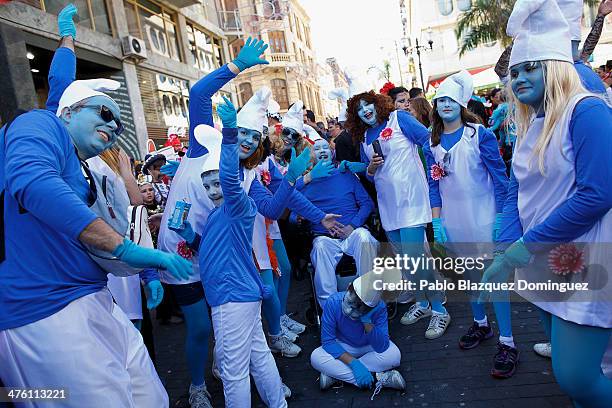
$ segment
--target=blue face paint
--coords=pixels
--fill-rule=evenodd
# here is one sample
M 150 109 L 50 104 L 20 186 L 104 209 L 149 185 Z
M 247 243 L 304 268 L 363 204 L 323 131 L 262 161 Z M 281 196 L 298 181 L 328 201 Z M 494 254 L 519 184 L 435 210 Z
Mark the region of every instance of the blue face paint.
M 262 137 L 262 133 L 255 130 L 238 127 L 238 134 L 237 138 L 239 149 L 239 159 L 246 159 L 252 155 L 257 149 L 261 141 Z
M 354 292 L 348 290 L 343 298 L 341 307 L 343 314 L 353 320 L 358 320 L 359 318 L 367 313 L 367 307 L 359 298 Z
M 377 124 L 377 116 L 375 106 L 373 103 L 369 103 L 364 100 L 359 100 L 359 108 L 357 113 L 360 119 L 369 126 L 373 126 Z
M 510 68 L 510 74 L 511 86 L 514 94 L 521 103 L 531 106 L 538 113 L 541 109 L 544 101 L 545 89 L 544 71 L 541 62 L 536 61 L 534 62 L 525 62 L 514 66 Z
M 315 162 L 324 161 L 332 161 L 332 152 L 329 144 L 325 139 L 320 139 L 315 142 L 313 147 Z
M 442 97 L 437 99 L 436 100 L 436 110 L 443 122 L 447 123 L 451 123 L 455 121 L 460 118 L 461 114 L 461 105 L 449 97 Z
M 77 104 L 74 108 L 65 110 L 61 116 L 81 159 L 85 160 L 98 155 L 113 145 L 116 141 L 118 136 L 116 133 L 119 127 L 118 123 L 114 120 L 106 121 L 102 114 L 102 109 L 107 110 L 105 117 L 111 112 L 114 118 L 120 118 L 120 109 L 116 103 L 110 98 L 102 96 L 95 96 L 88 99 L 82 103 Z
M 209 171 L 201 174 L 202 183 L 206 191 L 209 198 L 213 203 L 215 207 L 219 207 L 223 204 L 224 198 L 223 191 L 221 187 L 219 175 L 219 170 Z
M 287 127 L 283 127 L 281 134 L 281 138 L 283 142 L 283 151 L 287 151 L 296 146 L 300 138 L 300 135 L 295 129 Z

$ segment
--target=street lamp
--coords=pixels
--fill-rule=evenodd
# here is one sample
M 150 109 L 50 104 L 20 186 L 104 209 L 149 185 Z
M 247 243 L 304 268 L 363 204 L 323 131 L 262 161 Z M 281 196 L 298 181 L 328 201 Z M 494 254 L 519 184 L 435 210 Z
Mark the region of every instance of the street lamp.
M 416 51 L 418 59 L 419 68 L 421 83 L 423 91 L 426 89 L 424 83 L 423 73 L 421 59 L 421 49 L 426 49 L 433 50 L 433 40 L 430 38 L 428 41 L 428 45 L 423 45 L 419 44 L 418 38 L 415 38 L 415 46 L 409 47 L 406 43 L 406 39 L 404 39 L 404 45 L 402 48 L 406 56 L 410 52 Z

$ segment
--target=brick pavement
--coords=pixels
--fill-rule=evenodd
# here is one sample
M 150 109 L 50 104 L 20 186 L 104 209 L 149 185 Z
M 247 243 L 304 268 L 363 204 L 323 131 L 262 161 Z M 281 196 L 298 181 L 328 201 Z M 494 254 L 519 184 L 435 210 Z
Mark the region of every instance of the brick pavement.
M 533 344 L 545 338 L 538 320 L 538 313 L 531 305 L 523 303 L 513 303 L 513 327 L 515 340 L 521 352 L 518 370 L 513 378 L 505 380 L 494 379 L 489 374 L 495 349 L 495 337 L 469 352 L 460 350 L 457 345 L 458 338 L 466 332 L 471 322 L 469 304 L 449 302 L 447 306 L 453 319 L 447 332 L 441 339 L 429 340 L 424 339 L 427 318 L 410 327 L 399 324 L 399 318 L 408 305 L 402 305 L 397 317 L 390 324 L 391 336 L 402 352 L 402 363 L 399 369 L 407 382 L 407 390 L 403 395 L 399 391 L 383 390 L 374 400 L 370 400 L 371 392 L 359 390 L 349 385 L 323 392 L 318 389 L 317 373 L 310 367 L 309 358 L 310 352 L 320 344 L 318 334 L 314 327 L 309 327 L 296 343 L 304 350 L 296 359 L 276 358 L 283 381 L 292 389 L 293 395 L 289 402 L 290 407 L 380 407 L 405 406 L 443 408 L 459 407 L 472 408 L 530 408 L 570 408 L 571 404 L 558 387 L 553 376 L 550 361 L 536 355 L 532 350 Z M 158 371 L 169 393 L 172 407 L 189 407 L 187 390 L 190 382 L 184 355 L 184 325 L 169 326 L 155 326 Z M 299 311 L 295 317 L 298 321 L 304 321 L 303 311 L 308 307 L 308 280 L 293 282 L 288 311 Z M 205 379 L 215 407 L 223 407 L 223 395 L 221 383 L 210 376 L 210 358 Z M 263 406 L 253 385 L 253 406 Z M 488 315 L 496 330 L 494 313 L 490 309 Z

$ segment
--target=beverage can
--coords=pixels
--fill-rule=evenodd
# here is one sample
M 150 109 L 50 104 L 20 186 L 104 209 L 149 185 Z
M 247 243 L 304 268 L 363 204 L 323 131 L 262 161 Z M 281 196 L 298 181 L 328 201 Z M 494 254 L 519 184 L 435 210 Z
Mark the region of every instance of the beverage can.
M 187 219 L 191 204 L 184 201 L 177 201 L 169 223 L 169 227 L 177 229 L 180 229 L 181 227 Z

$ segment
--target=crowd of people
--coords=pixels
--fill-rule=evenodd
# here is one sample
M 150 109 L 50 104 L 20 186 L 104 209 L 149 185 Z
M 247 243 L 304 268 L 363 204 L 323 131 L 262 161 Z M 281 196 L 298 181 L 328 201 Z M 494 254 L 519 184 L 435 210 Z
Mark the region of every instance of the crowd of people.
M 400 304 L 412 303 L 400 319 L 403 326 L 427 319 L 426 339 L 443 337 L 451 323 L 452 304 L 435 283 L 446 279 L 426 262 L 412 270 L 394 266 L 379 274 L 372 270 L 376 257 L 397 255 L 415 259 L 425 255 L 483 258 L 486 266 L 467 278 L 480 283 L 504 283 L 511 279 L 577 281 L 592 284 L 588 297 L 551 298 L 539 291 L 517 290 L 521 296 L 539 308 L 549 342 L 533 346 L 537 353 L 551 358 L 556 381 L 578 407 L 610 407 L 612 399 L 612 330 L 611 289 L 607 279 L 612 254 L 602 244 L 612 242 L 612 174 L 607 160 L 612 158 L 612 119 L 609 64 L 594 71 L 584 63 L 594 47 L 591 34 L 579 51 L 582 0 L 517 1 L 506 28 L 514 43 L 502 55 L 495 69 L 505 87 L 493 89 L 484 97 L 475 95 L 471 74 L 463 70 L 446 78 L 429 100 L 419 88 L 408 89 L 388 83 L 378 92 L 358 86 L 358 80 L 329 96 L 342 98 L 345 106 L 339 117 L 321 123 L 298 99 L 284 113 L 263 86 L 239 109 L 227 98 L 213 108 L 212 96 L 245 70 L 265 63 L 266 43 L 248 38 L 234 60 L 200 79 L 190 90 L 188 148 L 177 148 L 178 160 L 168 160 L 164 154 L 149 154 L 138 167 L 116 144 L 123 130 L 120 107 L 106 92 L 120 85 L 109 79 L 76 80 L 74 5 L 66 6 L 57 17 L 61 42 L 50 66 L 47 108 L 20 113 L 2 128 L 2 244 L 0 271 L 0 379 L 6 387 L 67 388 L 66 407 L 169 407 L 168 395 L 156 371 L 151 309 L 164 325 L 185 321 L 185 358 L 190 374 L 189 401 L 191 408 L 213 407 L 205 381 L 207 367 L 222 382 L 226 407 L 251 406 L 251 375 L 262 401 L 269 407 L 285 407 L 292 391 L 281 379 L 273 354 L 290 359 L 302 353 L 298 337 L 308 328 L 287 310 L 292 277 L 311 266 L 315 330 L 320 329 L 321 346 L 310 352 L 310 361 L 322 391 L 342 381 L 378 393 L 384 388 L 405 390 L 407 381 L 397 368 L 405 363 L 388 327 Z M 457 340 L 459 349 L 468 350 L 495 336 L 485 305 L 491 303 L 499 333 L 490 375 L 500 379 L 516 375 L 521 346 L 513 339 L 509 291 L 471 291 L 472 320 L 466 333 Z M 387 290 L 374 283 L 379 279 L 386 283 L 421 282 L 415 290 Z M 612 9 L 612 1 L 603 1 L 592 32 Z

